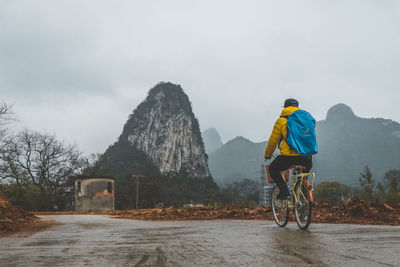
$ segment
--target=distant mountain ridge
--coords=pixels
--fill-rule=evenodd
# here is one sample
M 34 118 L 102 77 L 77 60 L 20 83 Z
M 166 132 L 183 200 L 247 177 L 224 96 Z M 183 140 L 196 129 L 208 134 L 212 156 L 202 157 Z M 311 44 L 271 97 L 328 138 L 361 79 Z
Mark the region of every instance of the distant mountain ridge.
M 316 127 L 317 139 L 320 152 L 314 156 L 314 165 L 313 169 L 317 174 L 318 182 L 329 180 L 336 180 L 350 186 L 358 186 L 358 179 L 365 166 L 369 166 L 376 180 L 380 181 L 386 171 L 393 169 L 400 169 L 400 124 L 389 119 L 375 118 L 361 118 L 356 116 L 350 107 L 344 104 L 338 104 L 328 109 L 326 120 L 318 121 Z M 220 148 L 209 155 L 209 164 L 211 173 L 218 184 L 240 180 L 244 178 L 259 179 L 261 174 L 259 165 L 263 163 L 264 151 L 267 142 L 254 143 L 244 138 L 240 141 L 235 138 L 225 144 Z
M 326 120 L 318 121 L 316 129 L 319 148 L 319 152 L 315 159 L 315 169 L 320 177 L 325 180 L 337 180 L 349 185 L 358 184 L 358 178 L 366 165 L 370 168 L 376 180 L 380 180 L 383 176 L 385 172 L 391 169 L 400 169 L 400 124 L 389 119 L 377 118 L 361 118 L 355 115 L 351 108 L 343 104 L 337 104 L 329 109 L 327 115 Z
M 215 128 L 207 128 L 202 134 L 203 140 L 205 147 L 206 153 L 209 154 L 213 152 L 219 148 L 223 145 L 223 143 L 219 134 Z
M 239 136 L 231 140 L 209 155 L 209 167 L 214 180 L 220 184 L 228 183 L 241 180 L 244 178 L 248 178 L 255 179 L 260 177 L 261 165 L 263 162 L 263 153 L 267 142 L 255 143 L 243 137 Z

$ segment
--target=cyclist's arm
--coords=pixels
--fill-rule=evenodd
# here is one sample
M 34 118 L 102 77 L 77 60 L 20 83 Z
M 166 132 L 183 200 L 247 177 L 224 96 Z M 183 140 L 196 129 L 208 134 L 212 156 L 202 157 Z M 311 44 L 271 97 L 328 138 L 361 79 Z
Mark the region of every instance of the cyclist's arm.
M 281 133 L 281 129 L 282 125 L 279 120 L 281 120 L 281 118 L 279 118 L 276 122 L 273 128 L 273 130 L 268 141 L 267 148 L 266 146 L 265 153 L 265 158 L 269 159 L 272 155 L 281 139 L 282 134 Z

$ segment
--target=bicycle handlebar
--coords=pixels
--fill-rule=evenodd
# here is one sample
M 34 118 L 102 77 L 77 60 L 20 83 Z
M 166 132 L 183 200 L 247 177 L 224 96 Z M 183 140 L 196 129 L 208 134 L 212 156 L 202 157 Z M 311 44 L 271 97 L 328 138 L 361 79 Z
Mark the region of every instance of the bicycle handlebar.
M 274 154 L 272 154 L 271 157 L 275 159 L 278 155 Z M 264 163 L 265 162 L 268 160 L 271 160 L 269 159 L 265 159 Z

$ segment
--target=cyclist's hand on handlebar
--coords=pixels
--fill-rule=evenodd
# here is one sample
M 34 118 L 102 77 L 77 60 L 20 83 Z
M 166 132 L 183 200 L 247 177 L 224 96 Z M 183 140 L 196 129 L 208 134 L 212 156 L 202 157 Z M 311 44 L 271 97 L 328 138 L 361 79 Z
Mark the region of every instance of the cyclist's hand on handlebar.
M 275 158 L 278 156 L 274 154 L 273 154 L 269 157 L 264 156 L 265 160 L 266 161 L 272 159 L 270 158 Z

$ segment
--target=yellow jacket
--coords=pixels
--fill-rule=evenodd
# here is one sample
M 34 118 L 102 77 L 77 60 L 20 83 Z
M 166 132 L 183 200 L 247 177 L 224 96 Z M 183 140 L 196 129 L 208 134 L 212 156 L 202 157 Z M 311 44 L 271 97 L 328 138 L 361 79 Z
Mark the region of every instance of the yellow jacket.
M 286 141 L 287 133 L 286 123 L 288 119 L 280 117 L 276 122 L 274 126 L 268 142 L 267 146 L 265 150 L 265 157 L 270 158 L 278 145 L 282 137 L 282 141 L 280 147 L 280 154 L 288 156 L 299 156 L 300 154 L 290 148 Z M 290 106 L 283 109 L 280 116 L 289 116 L 293 112 L 301 108 Z

